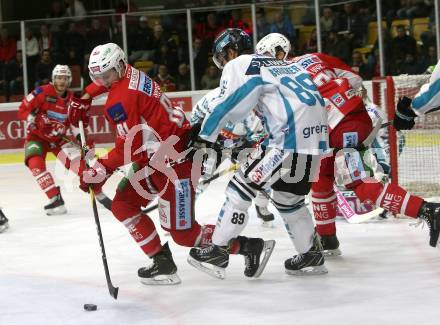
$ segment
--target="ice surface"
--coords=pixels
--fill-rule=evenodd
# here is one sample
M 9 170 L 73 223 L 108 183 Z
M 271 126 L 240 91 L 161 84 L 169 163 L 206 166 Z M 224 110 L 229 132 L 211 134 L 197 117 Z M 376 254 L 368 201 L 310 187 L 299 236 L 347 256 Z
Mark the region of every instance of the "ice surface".
M 99 247 L 89 197 L 74 186 L 62 183 L 62 191 L 69 214 L 62 216 L 45 216 L 42 206 L 48 202 L 24 165 L 2 165 L 0 169 L 0 204 L 10 220 L 10 229 L 0 235 L 0 325 L 19 324 L 31 325 L 40 324 L 205 324 L 339 324 L 367 325 L 380 324 L 438 324 L 440 297 L 440 259 L 439 250 L 428 247 L 428 229 L 408 227 L 408 220 L 395 220 L 355 225 L 338 222 L 338 230 L 343 256 L 325 261 L 330 274 L 313 277 L 292 277 L 284 273 L 283 261 L 294 254 L 294 249 L 279 217 L 272 228 L 262 228 L 253 211 L 244 234 L 277 240 L 275 250 L 261 279 L 248 279 L 243 276 L 244 265 L 242 257 L 232 256 L 225 281 L 214 279 L 188 265 L 186 259 L 189 249 L 170 243 L 183 284 L 175 286 L 144 286 L 137 280 L 137 268 L 150 263 L 122 225 L 104 207 L 99 209 L 111 276 L 115 285 L 121 287 L 118 300 L 113 300 L 107 291 Z M 215 222 L 216 214 L 223 202 L 224 181 L 211 185 L 197 203 L 197 219 L 203 223 Z M 98 310 L 90 313 L 82 309 L 85 303 L 98 304 Z M 111 194 L 118 179 L 111 179 L 104 189 Z M 151 213 L 152 218 L 157 221 L 157 213 Z M 171 238 L 162 235 L 163 242 Z

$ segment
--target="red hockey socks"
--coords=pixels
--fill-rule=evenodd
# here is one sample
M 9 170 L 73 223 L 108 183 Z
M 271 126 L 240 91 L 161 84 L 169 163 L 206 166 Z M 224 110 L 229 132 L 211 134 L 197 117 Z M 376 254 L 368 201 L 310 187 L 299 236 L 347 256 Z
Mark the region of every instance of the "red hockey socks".
M 335 227 L 336 216 L 337 200 L 336 195 L 333 190 L 332 192 L 324 194 L 312 192 L 312 198 L 313 212 L 316 224 L 316 230 L 320 236 L 336 235 L 336 225 Z
M 424 201 L 420 197 L 412 195 L 398 185 L 388 183 L 384 185 L 379 182 L 365 182 L 358 185 L 354 190 L 359 199 L 363 202 L 365 201 L 369 201 L 386 210 L 395 214 L 403 214 L 410 217 L 416 218 L 418 212 Z
M 59 188 L 55 184 L 54 180 L 50 172 L 46 170 L 46 166 L 45 161 L 42 157 L 38 156 L 34 156 L 29 159 L 27 163 L 28 167 L 32 173 L 41 189 L 43 190 L 49 199 L 54 197 L 59 194 Z
M 130 234 L 144 252 L 146 254 L 151 257 L 158 253 L 162 248 L 160 238 L 155 228 L 153 221 L 146 215 L 140 213 L 130 218 L 121 221 L 128 230 Z

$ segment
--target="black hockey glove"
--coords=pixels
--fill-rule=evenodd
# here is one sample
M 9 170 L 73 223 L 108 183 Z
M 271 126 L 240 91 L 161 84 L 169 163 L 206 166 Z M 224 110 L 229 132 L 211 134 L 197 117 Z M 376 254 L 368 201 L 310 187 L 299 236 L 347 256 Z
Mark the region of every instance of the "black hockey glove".
M 242 154 L 242 156 L 240 156 L 241 151 L 242 153 L 244 149 L 245 150 L 247 151 L 244 154 L 244 156 L 248 156 L 246 154 L 250 153 L 250 151 L 252 151 L 256 143 L 257 142 L 253 142 L 246 140 L 248 139 L 244 139 L 242 144 L 241 145 L 237 147 L 232 149 L 231 158 L 232 161 L 234 162 L 238 162 L 238 158 L 244 158 Z
M 397 109 L 394 116 L 393 125 L 397 131 L 404 130 L 410 130 L 414 127 L 415 123 L 414 119 L 417 115 L 415 113 L 411 108 L 411 98 L 405 97 L 400 98 L 397 105 Z

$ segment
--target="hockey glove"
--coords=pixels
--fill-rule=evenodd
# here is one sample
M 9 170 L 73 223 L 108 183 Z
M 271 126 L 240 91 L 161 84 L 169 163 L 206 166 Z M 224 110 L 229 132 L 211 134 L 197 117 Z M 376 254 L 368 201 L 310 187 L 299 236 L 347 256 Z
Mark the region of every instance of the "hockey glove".
M 400 98 L 397 105 L 397 109 L 394 116 L 393 125 L 397 131 L 404 130 L 411 130 L 415 124 L 414 120 L 416 116 L 415 112 L 410 108 L 412 99 L 405 97 Z
M 93 191 L 98 193 L 102 191 L 102 187 L 111 174 L 107 172 L 105 167 L 99 160 L 95 162 L 93 166 L 87 166 L 84 160 L 81 160 L 78 172 L 80 179 L 80 189 L 87 193 L 89 191 L 89 187 L 92 187 Z
M 72 98 L 69 104 L 68 111 L 69 117 L 69 121 L 73 126 L 78 127 L 79 127 L 79 121 L 83 122 L 84 127 L 87 127 L 89 123 L 89 117 L 91 104 L 92 100 L 90 99 L 86 99 Z
M 232 149 L 231 158 L 232 162 L 238 162 L 240 157 L 242 159 L 246 157 L 255 147 L 256 143 L 250 141 L 246 139 L 244 139 L 242 144 L 241 145 L 237 147 Z

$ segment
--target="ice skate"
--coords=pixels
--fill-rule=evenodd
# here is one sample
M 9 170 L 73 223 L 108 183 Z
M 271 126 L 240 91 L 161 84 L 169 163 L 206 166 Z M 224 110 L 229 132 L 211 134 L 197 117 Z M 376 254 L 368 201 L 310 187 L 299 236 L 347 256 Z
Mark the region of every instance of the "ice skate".
M 322 252 L 324 256 L 329 257 L 335 256 L 339 256 L 342 254 L 340 249 L 339 248 L 339 243 L 338 239 L 336 235 L 322 235 L 324 236 L 320 236 L 321 240 L 322 248 Z
M 0 233 L 8 229 L 9 227 L 8 219 L 6 217 L 0 207 Z
M 328 272 L 324 264 L 324 258 L 320 241 L 316 234 L 313 240 L 313 245 L 308 252 L 301 254 L 296 255 L 289 259 L 285 260 L 285 269 L 287 274 L 292 275 L 315 275 L 328 273 Z
M 68 213 L 64 205 L 64 201 L 62 197 L 60 191 L 57 195 L 50 199 L 50 201 L 48 205 L 44 206 L 44 209 L 47 215 L 60 215 Z
M 418 213 L 418 217 L 422 220 L 426 222 L 429 228 L 430 235 L 430 239 L 429 243 L 431 247 L 436 247 L 438 242 L 440 230 L 440 203 L 436 203 L 424 202 Z
M 275 246 L 275 241 L 273 240 L 264 241 L 263 239 L 259 238 L 248 238 L 240 235 L 237 239 L 240 243 L 240 249 L 238 253 L 245 256 L 245 268 L 244 275 L 248 277 L 252 277 L 257 278 L 262 274 Z M 263 252 L 265 254 L 262 256 Z
M 225 269 L 228 265 L 229 259 L 229 253 L 226 246 L 211 245 L 204 248 L 192 248 L 190 251 L 189 256 L 187 260 L 189 264 L 193 266 L 199 270 L 219 279 L 225 279 Z
M 171 285 L 178 284 L 182 281 L 177 274 L 177 267 L 173 260 L 172 255 L 167 242 L 162 248 L 160 252 L 153 256 L 153 264 L 147 267 L 143 267 L 138 270 L 138 275 L 142 283 L 148 285 Z
M 264 227 L 273 228 L 274 214 L 270 212 L 267 208 L 268 207 L 260 207 L 256 205 L 255 207 L 256 209 L 257 217 L 262 220 L 262 226 Z

